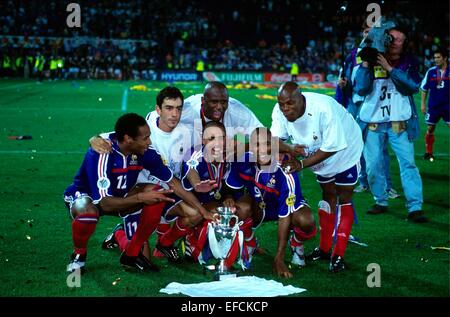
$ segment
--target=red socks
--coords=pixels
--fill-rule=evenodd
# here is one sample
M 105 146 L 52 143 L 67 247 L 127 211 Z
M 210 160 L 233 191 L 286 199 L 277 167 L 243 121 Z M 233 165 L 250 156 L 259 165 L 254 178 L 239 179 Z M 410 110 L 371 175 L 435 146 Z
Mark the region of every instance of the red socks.
M 320 236 L 320 249 L 325 252 L 329 252 L 332 246 L 334 229 L 335 215 L 334 213 L 328 213 L 325 211 L 319 208 L 318 214 L 319 214 Z
M 435 139 L 435 138 L 434 134 L 430 134 L 427 132 L 425 136 L 426 149 L 426 153 L 431 154 L 433 153 L 433 146 Z
M 346 249 L 349 237 L 352 227 L 354 219 L 354 211 L 353 207 L 350 203 L 348 204 L 340 205 L 340 216 L 338 220 L 337 234 L 337 239 L 335 247 L 332 256 L 336 256 L 335 255 L 343 257 Z
M 137 256 L 139 253 L 144 243 L 155 230 L 158 225 L 160 221 L 161 216 L 165 203 L 159 203 L 152 205 L 145 205 L 142 210 L 140 217 L 139 223 L 136 231 L 127 247 L 125 251 L 128 256 Z
M 166 233 L 162 235 L 159 241 L 160 244 L 167 247 L 173 245 L 175 241 L 176 241 L 180 238 L 185 236 L 191 232 L 192 232 L 193 228 L 183 225 L 180 217 L 178 217 L 173 226 Z
M 157 227 L 156 231 L 158 238 L 159 241 L 160 239 L 166 232 L 170 230 L 170 223 L 160 222 Z
M 79 216 L 78 216 L 73 220 L 72 225 L 72 235 L 74 246 L 74 253 L 83 255 L 86 254 L 88 241 L 91 236 L 94 232 L 98 221 L 98 216 L 95 214 L 84 214 Z
M 122 251 L 124 251 L 125 250 L 128 243 L 129 242 L 127 238 L 124 230 L 118 230 L 114 232 L 114 236 L 119 245 L 119 249 Z

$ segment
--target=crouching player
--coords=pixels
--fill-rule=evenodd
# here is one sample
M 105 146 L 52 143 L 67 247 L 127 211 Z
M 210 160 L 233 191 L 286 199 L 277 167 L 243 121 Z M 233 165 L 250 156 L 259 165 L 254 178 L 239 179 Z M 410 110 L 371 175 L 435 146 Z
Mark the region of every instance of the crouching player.
M 95 230 L 99 217 L 103 215 L 114 215 L 131 213 L 142 208 L 142 215 L 134 236 L 120 257 L 120 263 L 126 266 L 134 268 L 140 271 L 155 271 L 159 269 L 142 255 L 141 248 L 158 224 L 165 202 L 170 202 L 174 200 L 166 196 L 174 191 L 168 190 L 155 191 L 153 187 L 149 187 L 145 190 L 129 190 L 135 185 L 139 172 L 144 168 L 151 170 L 158 178 L 165 182 L 170 182 L 173 178 L 172 173 L 162 162 L 160 157 L 154 150 L 149 149 L 150 141 L 150 131 L 144 118 L 136 114 L 129 113 L 120 117 L 115 124 L 116 139 L 112 141 L 113 152 L 105 154 L 99 154 L 89 148 L 83 162 L 73 182 L 64 192 L 64 198 L 72 220 L 72 234 L 74 249 L 67 271 L 71 272 L 78 269 L 84 273 L 88 241 Z
M 230 173 L 226 180 L 227 185 L 232 189 L 246 188 L 251 198 L 251 205 L 254 228 L 264 221 L 271 221 L 278 220 L 278 239 L 277 250 L 273 264 L 274 273 L 279 276 L 289 278 L 293 276 L 284 262 L 285 252 L 291 229 L 293 232 L 289 241 L 292 253 L 291 263 L 297 266 L 305 266 L 303 242 L 313 237 L 316 233 L 316 228 L 313 216 L 308 206 L 302 195 L 298 174 L 288 174 L 284 172 L 277 160 L 277 151 L 272 151 L 278 143 L 272 138 L 270 130 L 266 128 L 256 128 L 251 135 L 250 144 L 253 151 L 246 153 L 245 161 L 232 164 Z M 233 205 L 231 200 L 226 204 Z

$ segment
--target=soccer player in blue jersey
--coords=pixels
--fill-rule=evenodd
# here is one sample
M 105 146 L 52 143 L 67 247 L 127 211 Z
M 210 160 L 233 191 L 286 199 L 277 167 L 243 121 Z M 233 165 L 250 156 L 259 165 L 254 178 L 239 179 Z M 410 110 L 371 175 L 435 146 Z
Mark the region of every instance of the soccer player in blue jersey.
M 83 163 L 72 183 L 65 191 L 64 198 L 73 221 L 72 226 L 72 235 L 75 248 L 70 263 L 66 270 L 70 272 L 79 269 L 83 272 L 85 267 L 88 240 L 94 232 L 99 216 L 104 215 L 123 215 L 142 209 L 140 220 L 133 237 L 122 254 L 120 260 L 123 265 L 134 268 L 140 271 L 155 271 L 159 269 L 141 254 L 141 247 L 158 225 L 165 203 L 175 201 L 165 195 L 174 193 L 197 208 L 204 209 L 193 195 L 183 190 L 180 183 L 163 163 L 159 155 L 150 145 L 150 130 L 144 118 L 136 114 L 125 114 L 118 119 L 115 126 L 115 138 L 111 139 L 113 149 L 111 153 L 99 154 L 91 149 L 86 153 Z M 136 182 L 139 172 L 144 168 L 148 170 L 163 183 L 167 183 L 171 189 L 156 191 L 158 188 L 153 185 L 132 189 Z
M 424 159 L 432 161 L 434 160 L 433 151 L 433 146 L 435 139 L 434 132 L 437 122 L 442 118 L 446 124 L 450 127 L 450 77 L 448 61 L 448 50 L 440 48 L 434 52 L 434 59 L 436 66 L 430 68 L 427 72 L 421 84 L 421 110 L 425 117 L 426 122 L 428 126 L 426 136 L 425 134 L 426 152 L 424 155 Z M 429 94 L 428 105 L 428 111 L 426 108 L 426 99 Z
M 258 225 L 263 221 L 278 220 L 278 239 L 277 250 L 273 264 L 274 273 L 282 277 L 293 277 L 284 261 L 285 253 L 290 231 L 294 231 L 289 241 L 293 255 L 291 263 L 300 266 L 305 266 L 303 242 L 313 237 L 316 232 L 315 222 L 308 205 L 303 197 L 297 174 L 289 174 L 284 171 L 277 160 L 274 145 L 278 144 L 272 136 L 270 130 L 266 128 L 256 128 L 251 135 L 250 142 L 253 152 L 247 152 L 245 161 L 232 164 L 230 173 L 226 180 L 227 185 L 232 189 L 246 188 L 252 200 L 251 209 L 255 211 L 252 216 L 254 223 Z

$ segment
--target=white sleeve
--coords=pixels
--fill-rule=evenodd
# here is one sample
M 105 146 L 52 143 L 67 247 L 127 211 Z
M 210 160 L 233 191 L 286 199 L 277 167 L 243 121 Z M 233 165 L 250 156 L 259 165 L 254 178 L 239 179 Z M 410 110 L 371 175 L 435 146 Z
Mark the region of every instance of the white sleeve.
M 289 137 L 289 135 L 286 129 L 285 122 L 286 120 L 284 116 L 280 111 L 278 103 L 274 106 L 272 113 L 272 124 L 270 129 L 272 134 L 274 137 L 278 137 L 283 140 L 287 140 Z
M 338 118 L 333 118 L 331 110 L 322 112 L 320 116 L 320 126 L 322 141 L 320 148 L 321 151 L 328 152 L 337 152 L 347 148 L 346 136 L 341 120 L 338 120 Z
M 421 90 L 426 92 L 427 91 L 429 90 L 427 83 L 428 79 L 428 74 L 429 76 L 430 68 L 426 73 L 421 83 L 420 88 Z
M 252 111 L 246 106 L 239 101 L 233 98 L 230 98 L 228 111 L 230 115 L 229 120 L 226 124 L 232 124 L 235 134 L 239 133 L 246 134 L 251 134 L 254 129 L 258 127 L 262 127 L 263 125 Z M 228 130 L 231 127 L 227 127 Z

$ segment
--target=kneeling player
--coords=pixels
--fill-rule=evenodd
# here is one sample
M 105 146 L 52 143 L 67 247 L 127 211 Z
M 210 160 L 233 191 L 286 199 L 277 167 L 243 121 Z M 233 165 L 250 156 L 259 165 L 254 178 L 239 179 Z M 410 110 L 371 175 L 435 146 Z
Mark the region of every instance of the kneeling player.
M 140 271 L 154 271 L 158 269 L 140 253 L 143 244 L 156 227 L 165 203 L 174 201 L 165 195 L 172 193 L 172 190 L 152 191 L 154 190 L 136 191 L 127 195 L 129 191 L 135 184 L 139 171 L 144 167 L 150 169 L 162 181 L 169 182 L 173 178 L 171 171 L 163 165 L 159 155 L 154 151 L 148 149 L 150 142 L 149 136 L 150 132 L 144 118 L 134 114 L 126 114 L 118 119 L 115 126 L 116 138 L 113 142 L 113 153 L 100 155 L 91 149 L 86 153 L 83 163 L 74 179 L 73 183 L 65 190 L 64 198 L 72 219 L 72 235 L 74 246 L 74 252 L 66 271 L 71 272 L 78 269 L 84 271 L 89 237 L 94 233 L 99 216 L 104 215 L 116 215 L 121 212 L 128 213 L 138 209 L 143 209 L 141 220 L 137 227 L 135 236 L 130 242 L 120 258 L 120 262 L 125 266 L 132 267 Z
M 278 239 L 277 250 L 273 264 L 274 273 L 282 277 L 293 277 L 284 261 L 284 256 L 290 230 L 294 230 L 290 240 L 290 244 L 293 256 L 291 261 L 294 265 L 305 266 L 303 242 L 313 237 L 316 232 L 315 222 L 308 205 L 302 195 L 298 174 L 288 174 L 284 172 L 276 159 L 277 152 L 272 150 L 272 146 L 278 143 L 272 141 L 270 130 L 263 128 L 256 128 L 251 135 L 250 142 L 255 152 L 246 153 L 245 162 L 233 164 L 226 182 L 229 187 L 236 189 L 245 186 L 252 199 L 253 219 L 254 224 L 258 224 L 264 221 L 278 220 Z

